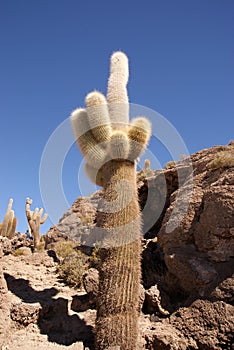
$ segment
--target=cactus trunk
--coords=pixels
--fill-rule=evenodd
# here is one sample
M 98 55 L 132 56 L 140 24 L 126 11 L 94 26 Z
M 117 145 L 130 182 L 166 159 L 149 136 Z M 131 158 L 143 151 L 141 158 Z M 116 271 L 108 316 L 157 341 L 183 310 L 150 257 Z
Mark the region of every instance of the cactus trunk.
M 141 260 L 141 217 L 137 194 L 135 165 L 131 162 L 126 160 L 123 161 L 113 160 L 103 166 L 102 170 L 105 181 L 103 185 L 104 191 L 103 195 L 104 203 L 98 210 L 97 219 L 97 225 L 104 230 L 101 253 L 102 261 L 100 269 L 99 292 L 97 303 L 96 338 L 96 350 L 103 350 L 117 345 L 122 350 L 131 350 L 136 349 L 136 344 L 138 332 L 138 327 L 137 323 L 139 311 L 139 289 L 141 277 L 140 258 Z

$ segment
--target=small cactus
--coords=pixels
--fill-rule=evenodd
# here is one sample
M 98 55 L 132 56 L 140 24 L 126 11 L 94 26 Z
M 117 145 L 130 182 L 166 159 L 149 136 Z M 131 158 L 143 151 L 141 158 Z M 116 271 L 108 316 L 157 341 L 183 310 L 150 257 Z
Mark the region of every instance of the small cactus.
M 37 207 L 34 211 L 29 210 L 32 203 L 32 199 L 28 198 L 26 198 L 26 216 L 28 221 L 29 229 L 33 237 L 34 243 L 34 247 L 36 250 L 39 246 L 40 242 L 40 225 L 44 223 L 45 223 L 46 220 L 48 216 L 46 213 L 42 218 L 43 210 L 42 208 L 38 209 Z
M 17 220 L 14 216 L 14 210 L 12 210 L 13 199 L 10 199 L 8 205 L 4 219 L 2 223 L 1 225 L 0 223 L 0 235 L 5 236 L 11 239 L 12 238 L 14 237 L 16 229 L 17 221 Z
M 71 115 L 71 122 L 74 135 L 81 152 L 84 156 L 86 161 L 85 169 L 90 179 L 98 185 L 103 187 L 103 200 L 97 211 L 97 227 L 103 235 L 101 242 L 100 255 L 101 259 L 99 273 L 99 291 L 97 299 L 96 337 L 95 342 L 96 350 L 112 349 L 129 350 L 136 349 L 136 344 L 138 331 L 139 293 L 141 274 L 140 262 L 141 258 L 141 238 L 142 222 L 138 199 L 136 180 L 136 165 L 137 159 L 145 150 L 151 134 L 151 124 L 145 117 L 138 117 L 129 122 L 129 108 L 127 90 L 126 86 L 128 81 L 128 58 L 123 52 L 116 52 L 111 56 L 110 75 L 107 92 L 107 100 L 101 93 L 94 91 L 86 96 L 86 109 L 77 109 Z
M 150 166 L 151 164 L 149 159 L 145 159 L 144 168 L 145 171 L 147 171 L 151 170 Z

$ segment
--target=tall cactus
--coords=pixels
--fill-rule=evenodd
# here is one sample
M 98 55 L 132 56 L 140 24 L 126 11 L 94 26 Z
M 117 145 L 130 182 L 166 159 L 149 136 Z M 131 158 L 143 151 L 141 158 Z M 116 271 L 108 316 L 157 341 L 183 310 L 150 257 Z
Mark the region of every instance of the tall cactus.
M 5 236 L 11 239 L 12 238 L 14 237 L 16 229 L 17 221 L 17 220 L 14 216 L 14 210 L 12 210 L 13 199 L 10 199 L 8 205 L 5 216 L 3 221 L 0 225 L 0 235 Z
M 40 243 L 40 225 L 44 223 L 45 223 L 46 220 L 48 216 L 46 213 L 42 218 L 43 210 L 41 207 L 40 210 L 37 208 L 33 211 L 30 210 L 30 207 L 32 203 L 32 199 L 28 198 L 26 198 L 26 208 L 25 206 L 27 221 L 28 219 L 28 224 L 33 237 L 34 243 L 34 248 L 37 249 Z
M 91 180 L 103 187 L 103 199 L 97 213 L 97 227 L 100 232 L 102 244 L 101 253 L 101 261 L 97 307 L 96 332 L 95 342 L 97 350 L 102 350 L 116 347 L 122 350 L 132 350 L 136 348 L 138 325 L 139 288 L 141 277 L 140 261 L 141 257 L 141 235 L 142 225 L 136 183 L 136 161 L 146 147 L 151 133 L 151 126 L 149 121 L 143 117 L 134 118 L 129 124 L 129 106 L 126 86 L 128 81 L 128 58 L 123 52 L 116 52 L 111 56 L 110 75 L 108 85 L 107 100 L 100 92 L 94 91 L 86 96 L 86 109 L 76 109 L 71 116 L 71 122 L 74 135 L 81 152 L 84 156 L 86 161 L 86 171 Z

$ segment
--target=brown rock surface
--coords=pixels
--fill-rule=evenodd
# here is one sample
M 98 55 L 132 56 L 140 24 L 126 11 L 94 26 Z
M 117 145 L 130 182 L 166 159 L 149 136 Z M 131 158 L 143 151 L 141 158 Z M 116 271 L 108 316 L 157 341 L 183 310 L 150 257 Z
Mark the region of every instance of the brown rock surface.
M 181 288 L 185 293 L 196 296 L 208 296 L 211 290 L 233 273 L 234 245 L 234 168 L 227 166 L 216 169 L 210 168 L 210 162 L 214 159 L 218 152 L 225 150 L 228 151 L 231 146 L 219 146 L 210 149 L 201 151 L 191 156 L 194 170 L 192 199 L 189 204 L 188 211 L 185 217 L 180 221 L 178 226 L 171 230 L 167 226 L 172 212 L 176 204 L 176 197 L 178 190 L 171 195 L 170 204 L 166 211 L 161 228 L 158 234 L 158 242 L 160 250 L 164 253 L 164 259 L 169 273 L 174 276 L 174 285 Z
M 0 301 L 1 312 L 0 317 L 0 349 L 5 350 L 11 350 L 20 349 L 24 350 L 35 349 L 43 350 L 50 349 L 84 349 L 84 345 L 89 349 L 93 342 L 92 326 L 95 319 L 95 310 L 88 310 L 79 313 L 75 312 L 71 309 L 71 304 L 74 296 L 84 293 L 69 287 L 59 280 L 56 270 L 56 264 L 50 256 L 45 251 L 35 253 L 30 256 L 21 256 L 5 255 L 1 260 L 1 264 L 4 274 L 4 278 L 0 278 L 3 288 L 1 288 Z

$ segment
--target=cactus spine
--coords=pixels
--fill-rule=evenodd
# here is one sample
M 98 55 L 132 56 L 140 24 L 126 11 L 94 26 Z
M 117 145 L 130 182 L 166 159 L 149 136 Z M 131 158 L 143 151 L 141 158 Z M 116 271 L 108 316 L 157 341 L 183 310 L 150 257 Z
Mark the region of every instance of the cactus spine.
M 28 222 L 29 227 L 33 237 L 34 243 L 34 248 L 37 249 L 40 243 L 40 225 L 44 223 L 45 223 L 46 220 L 48 216 L 46 213 L 42 218 L 43 210 L 41 207 L 40 210 L 37 208 L 33 211 L 30 210 L 30 207 L 32 203 L 32 201 L 30 198 L 26 198 L 26 206 L 25 211 L 26 209 L 26 215 Z
M 16 229 L 17 221 L 17 220 L 14 216 L 14 210 L 12 210 L 13 199 L 10 199 L 8 205 L 4 219 L 2 223 L 1 225 L 0 223 L 0 235 L 5 236 L 11 239 L 12 238 L 14 237 Z
M 99 290 L 97 301 L 96 337 L 95 342 L 96 350 L 102 350 L 114 347 L 124 350 L 131 350 L 136 349 L 136 345 L 138 330 L 138 321 L 139 289 L 141 274 L 140 262 L 141 256 L 141 232 L 142 228 L 141 215 L 138 200 L 136 181 L 136 160 L 144 150 L 147 145 L 151 132 L 151 127 L 149 121 L 143 117 L 138 117 L 129 125 L 129 106 L 126 86 L 128 81 L 128 60 L 125 54 L 121 52 L 116 52 L 111 56 L 110 77 L 108 83 L 107 101 L 99 92 L 93 92 L 86 97 L 86 110 L 82 109 L 75 110 L 71 116 L 71 122 L 75 138 L 80 149 L 86 160 L 86 171 L 90 179 L 103 187 L 103 200 L 97 211 L 97 226 L 100 231 L 102 239 L 101 255 L 102 259 L 100 270 Z

